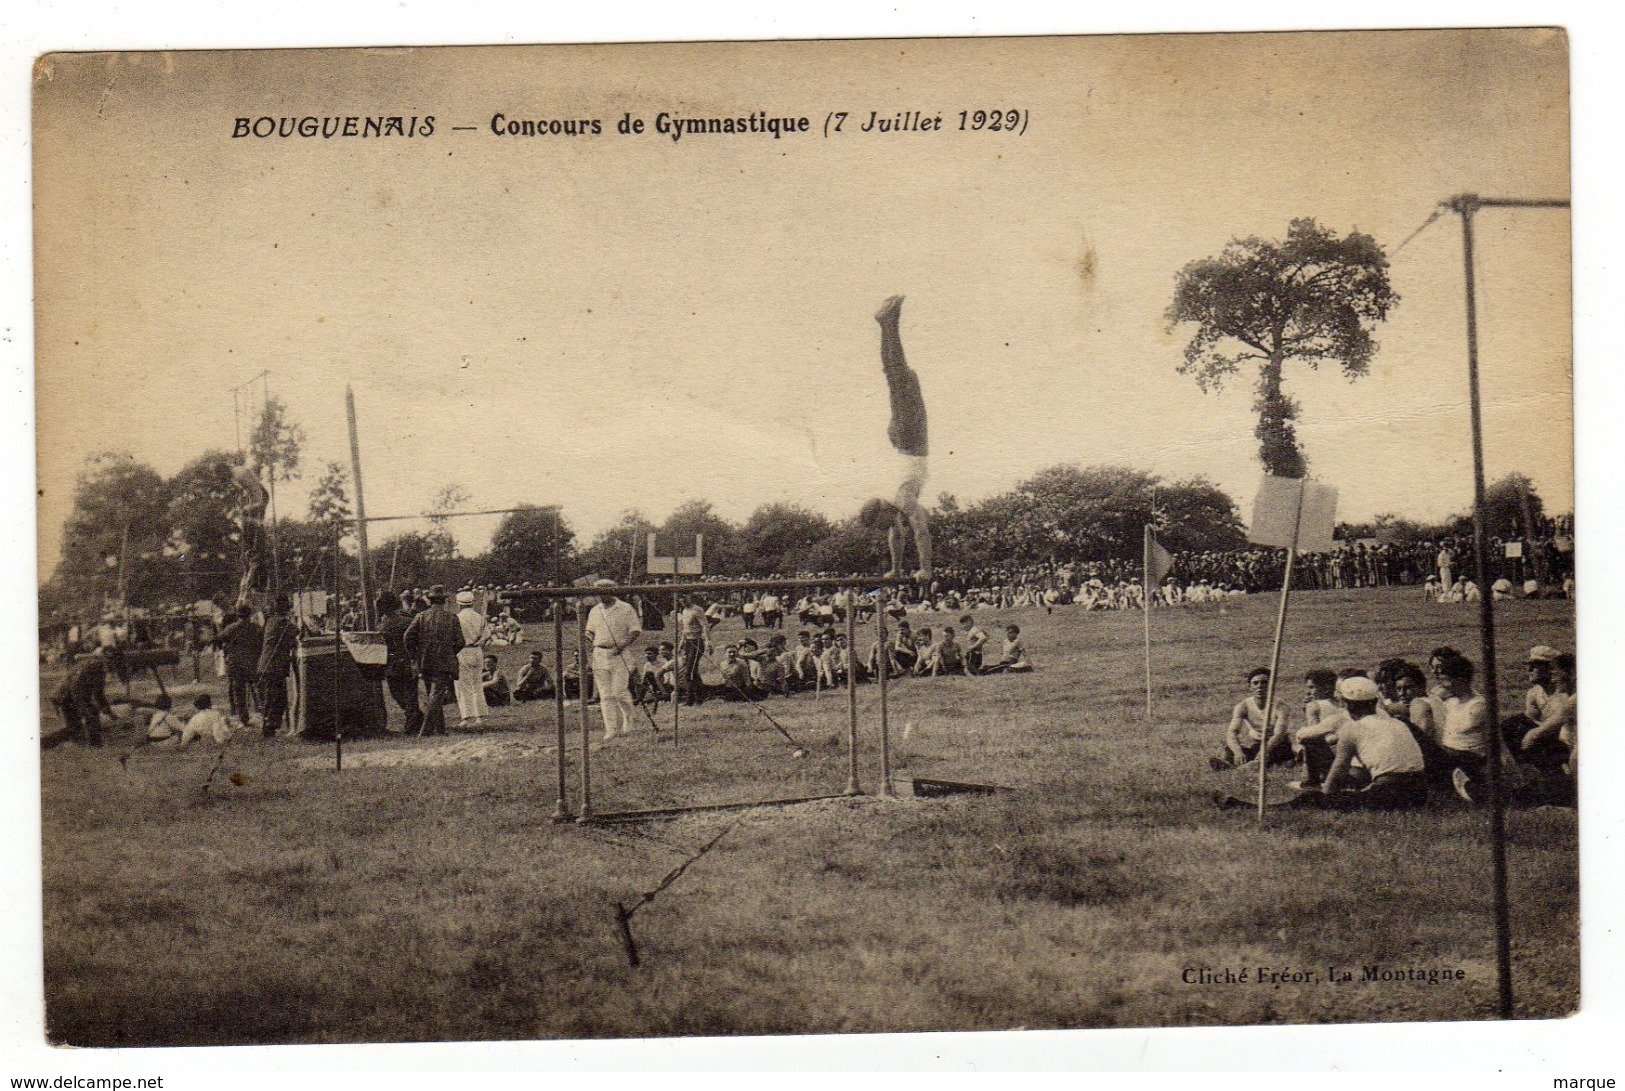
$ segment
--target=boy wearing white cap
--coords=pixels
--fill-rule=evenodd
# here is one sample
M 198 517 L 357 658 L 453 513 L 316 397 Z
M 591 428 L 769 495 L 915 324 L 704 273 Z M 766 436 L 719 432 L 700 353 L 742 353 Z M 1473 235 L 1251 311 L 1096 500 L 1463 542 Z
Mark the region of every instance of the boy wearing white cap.
M 1378 709 L 1381 695 L 1376 683 L 1368 678 L 1356 676 L 1343 679 L 1338 686 L 1338 695 L 1343 701 L 1348 718 L 1339 725 L 1335 759 L 1322 787 L 1307 786 L 1296 802 L 1304 805 L 1343 809 L 1367 808 L 1388 810 L 1424 806 L 1428 797 L 1422 752 L 1407 726 Z M 1363 788 L 1357 786 L 1351 773 L 1356 758 L 1371 778 Z
M 605 742 L 631 730 L 635 705 L 629 686 L 631 666 L 626 653 L 642 633 L 641 618 L 637 609 L 610 593 L 600 593 L 600 601 L 590 609 L 585 629 L 593 647 L 591 663 L 595 685 L 601 701 Z M 594 582 L 597 587 L 614 587 L 613 580 L 601 579 Z
M 1566 748 L 1559 746 L 1555 737 L 1548 734 L 1536 736 L 1536 744 L 1529 748 L 1524 745 L 1526 737 L 1546 719 L 1550 702 L 1555 692 L 1554 665 L 1560 654 L 1555 648 L 1545 645 L 1537 645 L 1528 652 L 1526 664 L 1529 684 L 1521 713 L 1503 718 L 1499 726 L 1506 752 L 1520 763 L 1541 768 L 1558 769 L 1567 758 Z
M 483 684 L 483 647 L 489 640 L 489 626 L 482 612 L 474 608 L 475 594 L 467 589 L 457 592 L 456 601 L 459 608 L 456 616 L 463 634 L 464 645 L 458 656 L 459 671 L 455 686 L 462 726 L 481 725 L 488 710 Z

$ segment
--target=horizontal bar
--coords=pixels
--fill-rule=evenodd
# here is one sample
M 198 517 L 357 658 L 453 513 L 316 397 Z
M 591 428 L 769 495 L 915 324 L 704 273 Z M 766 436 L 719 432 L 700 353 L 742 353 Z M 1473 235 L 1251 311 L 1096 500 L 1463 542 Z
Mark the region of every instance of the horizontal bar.
M 602 594 L 623 595 L 633 594 L 642 595 L 669 594 L 675 591 L 709 592 L 738 590 L 805 589 L 824 587 L 872 587 L 913 585 L 916 581 L 911 577 L 833 577 L 824 579 L 806 578 L 774 580 L 731 580 L 710 582 L 694 581 L 653 584 L 515 589 L 499 593 L 499 601 L 511 601 L 521 599 L 561 599 L 595 597 Z
M 540 511 L 548 509 L 533 507 L 522 508 L 494 509 L 481 511 L 433 513 L 402 515 L 366 516 L 364 520 L 351 517 L 343 521 L 352 523 L 415 520 L 434 520 L 450 518 L 513 514 L 528 511 Z
M 1497 198 L 1477 198 L 1475 203 L 1481 207 L 1549 208 L 1568 208 L 1572 206 L 1568 199 L 1519 199 Z
M 605 824 L 621 822 L 632 822 L 678 816 L 694 813 L 740 810 L 763 806 L 785 806 L 830 800 L 849 799 L 853 797 L 841 794 L 802 797 L 716 804 L 707 804 L 642 810 L 596 813 L 589 820 L 591 824 Z

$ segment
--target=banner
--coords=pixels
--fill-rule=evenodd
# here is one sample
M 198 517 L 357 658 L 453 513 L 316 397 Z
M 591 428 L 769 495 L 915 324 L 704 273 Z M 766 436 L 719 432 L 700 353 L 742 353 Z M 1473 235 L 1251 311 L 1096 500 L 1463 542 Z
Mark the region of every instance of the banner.
M 1143 567 L 1148 593 L 1157 586 L 1172 568 L 1173 560 L 1171 555 L 1156 539 L 1151 527 L 1146 525 L 1144 540 L 1144 558 Z
M 1256 496 L 1248 537 L 1255 544 L 1284 548 L 1296 548 L 1301 552 L 1328 552 L 1332 550 L 1338 492 L 1335 488 L 1306 480 L 1265 475 Z

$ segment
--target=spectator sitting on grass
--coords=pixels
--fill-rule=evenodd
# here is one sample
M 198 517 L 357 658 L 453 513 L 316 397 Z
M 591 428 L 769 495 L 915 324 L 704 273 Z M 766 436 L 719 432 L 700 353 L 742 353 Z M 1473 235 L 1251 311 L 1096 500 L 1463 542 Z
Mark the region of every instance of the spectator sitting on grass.
M 788 652 L 789 679 L 793 688 L 813 688 L 817 680 L 817 652 L 812 641 L 812 635 L 806 628 L 797 632 L 797 645 Z
M 505 675 L 500 671 L 498 657 L 494 655 L 485 655 L 483 662 L 481 681 L 486 703 L 491 707 L 500 707 L 508 705 L 512 698 L 510 687 Z
M 1304 783 L 1296 804 L 1337 809 L 1369 808 L 1386 810 L 1424 806 L 1427 798 L 1427 782 L 1421 750 L 1405 725 L 1379 710 L 1381 694 L 1374 680 L 1353 675 L 1340 681 L 1337 691 L 1345 706 L 1347 719 L 1339 728 L 1335 759 L 1322 785 Z M 1361 775 L 1354 767 L 1356 759 L 1365 772 Z
M 212 707 L 212 697 L 204 692 L 194 698 L 194 713 L 185 723 L 179 735 L 163 740 L 159 745 L 174 745 L 177 750 L 183 750 L 196 739 L 207 737 L 217 744 L 224 745 L 234 732 L 234 727 L 220 711 Z
M 1034 668 L 1026 656 L 1024 645 L 1020 638 L 1020 626 L 1012 624 L 1006 626 L 1001 658 L 999 662 L 985 668 L 983 672 L 987 674 L 1002 673 L 1028 673 Z
M 902 620 L 897 623 L 897 629 L 890 647 L 891 658 L 894 675 L 905 675 L 913 672 L 919 661 L 919 653 L 916 646 L 916 640 L 909 622 Z
M 1217 770 L 1244 765 L 1258 756 L 1265 740 L 1265 714 L 1263 706 L 1268 693 L 1270 674 L 1269 668 L 1259 667 L 1247 674 L 1249 694 L 1234 706 L 1225 739 L 1225 755 L 1210 758 L 1210 765 Z M 1277 710 L 1271 720 L 1267 749 L 1268 759 L 1272 765 L 1291 761 L 1291 749 L 1284 711 Z
M 1305 673 L 1305 729 L 1316 727 L 1329 717 L 1341 717 L 1343 710 L 1334 697 L 1338 678 L 1336 671 L 1326 668 L 1315 668 Z
M 738 645 L 731 644 L 726 646 L 724 653 L 725 657 L 721 667 L 724 689 L 724 699 L 733 701 L 750 700 L 752 687 L 749 660 L 740 658 Z
M 979 674 L 983 668 L 984 648 L 988 641 L 987 633 L 976 625 L 972 615 L 967 614 L 959 618 L 959 624 L 963 627 L 965 640 L 964 648 L 965 674 Z
M 912 673 L 922 676 L 931 673 L 931 667 L 935 652 L 933 645 L 933 632 L 930 627 L 922 626 L 917 632 L 915 640 L 916 661 Z
M 1443 714 L 1438 737 L 1442 760 L 1438 772 L 1442 776 L 1447 770 L 1458 797 L 1473 803 L 1476 783 L 1483 778 L 1489 754 L 1489 733 L 1492 728 L 1488 721 L 1486 700 L 1473 691 L 1474 664 L 1463 656 L 1457 655 L 1441 661 L 1439 672 L 1447 686 L 1442 702 Z
M 1575 655 L 1561 652 L 1552 663 L 1551 688 L 1544 702 L 1542 721 L 1527 731 L 1517 742 L 1511 754 L 1522 761 L 1525 755 L 1537 755 L 1527 765 L 1528 773 L 1518 797 L 1531 803 L 1573 804 L 1577 766 L 1577 676 Z
M 532 650 L 528 661 L 520 670 L 514 687 L 513 696 L 516 701 L 529 701 L 554 697 L 554 688 L 552 679 L 543 662 L 543 653 L 539 650 Z
M 185 728 L 185 722 L 172 711 L 172 700 L 165 694 L 155 700 L 154 707 L 145 736 L 148 742 L 158 742 L 179 736 Z
M 929 674 L 934 677 L 942 674 L 966 674 L 963 648 L 957 641 L 955 631 L 951 626 L 944 626 L 940 640 L 934 644 L 927 665 Z

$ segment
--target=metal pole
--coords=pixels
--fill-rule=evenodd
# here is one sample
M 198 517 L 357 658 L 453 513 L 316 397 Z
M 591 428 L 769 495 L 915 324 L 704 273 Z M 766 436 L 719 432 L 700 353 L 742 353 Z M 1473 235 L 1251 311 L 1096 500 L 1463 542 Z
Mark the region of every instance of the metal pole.
M 592 820 L 591 785 L 590 730 L 587 703 L 587 694 L 590 675 L 590 659 L 588 653 L 586 631 L 587 614 L 583 607 L 585 601 L 577 597 L 575 604 L 577 615 L 578 692 L 579 706 L 579 726 L 581 801 L 576 823 L 586 823 Z
M 673 607 L 673 627 L 674 645 L 672 702 L 673 706 L 673 719 L 672 728 L 674 749 L 679 747 L 680 691 L 684 674 L 682 651 L 681 615 L 682 605 L 680 592 L 674 589 L 672 593 Z M 676 579 L 674 574 L 673 583 L 675 589 Z
M 370 556 L 358 435 L 357 417 L 353 389 L 347 385 L 345 395 L 356 504 L 355 520 L 358 539 L 360 573 L 359 580 L 362 626 L 370 632 L 374 627 L 372 612 L 370 566 Z
M 848 796 L 861 794 L 858 778 L 858 731 L 856 677 L 857 666 L 855 653 L 856 637 L 856 610 L 852 601 L 853 595 L 848 587 L 846 606 L 846 633 L 848 640 L 847 654 L 848 726 L 848 755 L 849 777 L 845 792 Z
M 1144 527 L 1142 584 L 1143 592 L 1143 612 L 1145 679 L 1146 685 L 1146 720 L 1148 725 L 1154 723 L 1153 702 L 1153 683 L 1151 649 L 1150 618 L 1152 603 L 1151 569 L 1152 559 L 1152 528 L 1148 525 Z
M 877 662 L 880 708 L 880 790 L 882 797 L 894 797 L 891 774 L 891 761 L 889 743 L 889 721 L 888 688 L 889 664 L 885 607 L 889 605 L 890 590 L 883 590 L 877 605 L 876 617 L 877 631 Z
M 1502 773 L 1502 742 L 1499 730 L 1498 689 L 1495 650 L 1493 594 L 1489 580 L 1484 468 L 1478 360 L 1473 215 L 1482 203 L 1474 195 L 1463 195 L 1454 202 L 1462 221 L 1471 427 L 1474 471 L 1474 514 L 1473 523 L 1476 579 L 1478 583 L 1480 633 L 1487 721 L 1491 743 L 1488 771 L 1499 1016 L 1504 1019 L 1514 1018 L 1514 1003 L 1511 978 L 1510 930 Z
M 333 702 L 335 757 L 335 772 L 342 772 L 342 750 L 341 683 L 340 679 L 341 619 L 339 607 L 339 524 L 335 524 L 332 539 L 333 585 L 333 597 L 329 610 L 333 623 Z
M 571 818 L 568 802 L 566 770 L 566 724 L 562 650 L 564 636 L 563 627 L 564 600 L 555 600 L 553 604 L 554 671 L 556 744 L 557 798 L 556 806 L 552 817 L 555 822 L 563 822 Z
M 1274 700 L 1284 631 L 1301 523 L 1307 479 L 1299 479 L 1299 495 L 1295 513 L 1291 544 L 1288 549 L 1282 590 L 1275 630 L 1264 711 L 1264 724 L 1262 729 L 1259 756 L 1257 807 L 1257 820 L 1261 825 L 1264 819 L 1266 774 L 1273 721 Z

